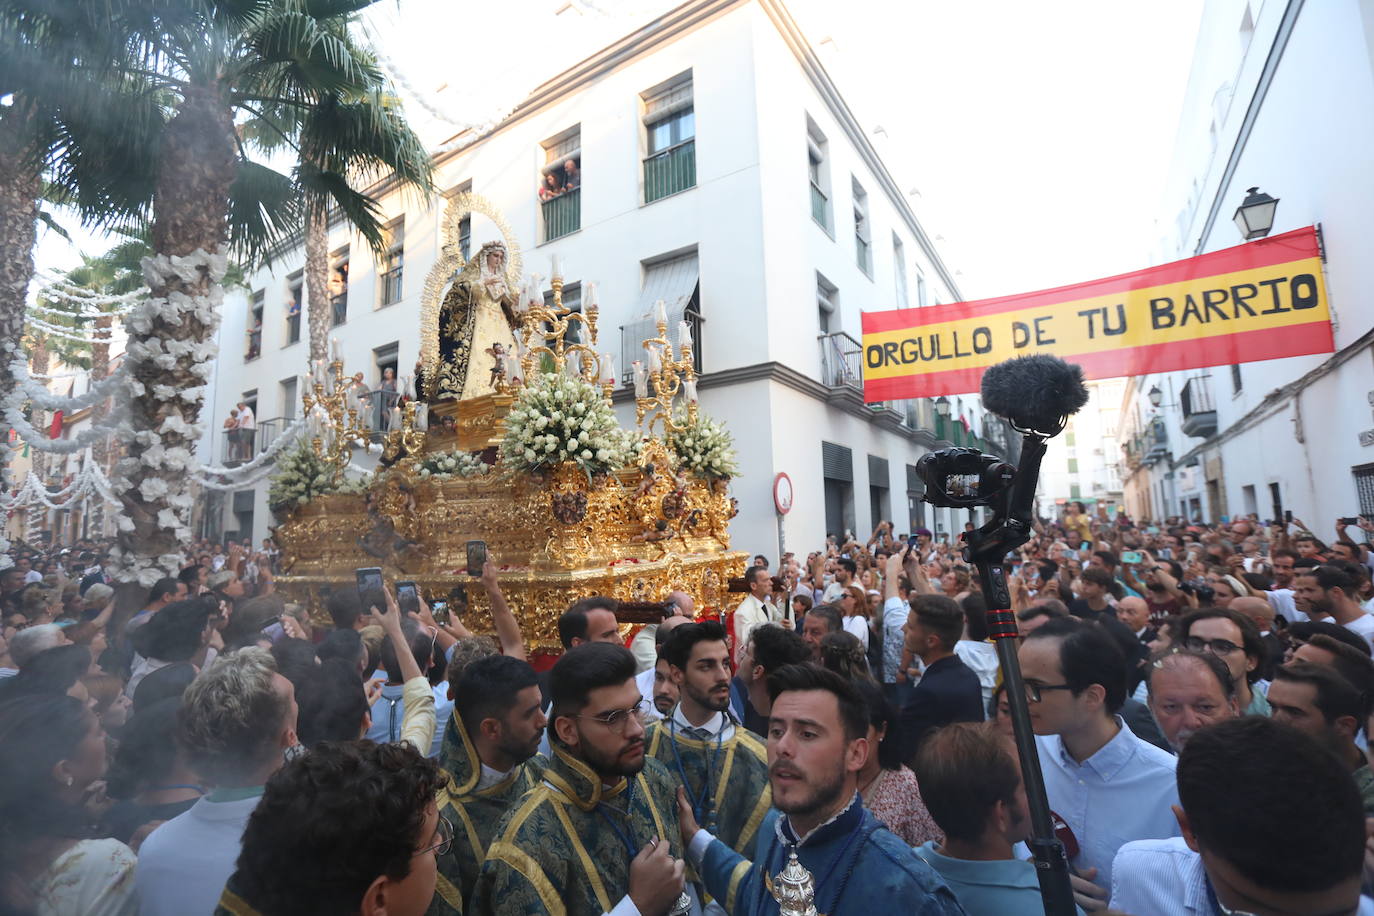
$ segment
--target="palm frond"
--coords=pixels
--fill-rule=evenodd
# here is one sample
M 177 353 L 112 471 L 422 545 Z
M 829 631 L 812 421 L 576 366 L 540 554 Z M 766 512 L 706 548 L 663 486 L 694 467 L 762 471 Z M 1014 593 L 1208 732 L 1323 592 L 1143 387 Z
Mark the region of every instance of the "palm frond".
M 229 230 L 231 251 L 250 266 L 270 264 L 275 248 L 290 235 L 301 230 L 303 214 L 301 196 L 296 183 L 292 178 L 262 164 L 245 159 L 240 161 L 235 179 L 230 188 Z

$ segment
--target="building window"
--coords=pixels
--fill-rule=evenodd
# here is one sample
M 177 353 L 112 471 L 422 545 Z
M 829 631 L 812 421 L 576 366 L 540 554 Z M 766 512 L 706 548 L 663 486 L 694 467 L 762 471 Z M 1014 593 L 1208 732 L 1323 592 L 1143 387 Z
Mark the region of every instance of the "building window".
M 571 282 L 565 281 L 561 295 L 561 300 L 563 308 L 575 313 L 581 314 L 581 287 L 580 282 Z M 584 327 L 581 321 L 571 321 L 564 338 L 566 344 L 582 344 L 585 338 Z M 553 291 L 549 289 L 544 292 L 544 303 L 546 308 L 552 310 L 554 303 Z M 548 344 L 552 347 L 553 340 L 549 337 Z M 546 325 L 546 330 L 552 331 Z
M 1356 486 L 1360 515 L 1374 516 L 1374 463 L 1351 468 Z
M 1281 522 L 1284 520 L 1284 512 L 1281 494 L 1280 484 L 1276 482 L 1272 482 L 1268 484 L 1271 501 L 1272 515 L 1273 522 Z
M 892 238 L 893 244 L 894 277 L 897 301 L 897 308 L 909 308 L 906 267 L 904 253 L 904 246 L 900 238 L 894 233 Z
M 580 188 L 581 184 L 580 125 L 571 128 L 543 143 L 545 164 L 541 170 L 541 182 L 538 193 L 541 203 L 545 242 L 567 235 L 580 229 Z
M 387 239 L 386 252 L 382 260 L 381 285 L 381 306 L 388 306 L 401 300 L 403 293 L 404 244 L 404 216 L 386 227 Z
M 653 314 L 655 303 L 662 299 L 665 305 L 669 340 L 677 342 L 679 322 L 686 322 L 692 344 L 692 357 L 695 370 L 699 373 L 703 371 L 703 320 L 701 310 L 698 251 L 693 248 L 666 253 L 641 262 L 643 280 L 639 301 L 633 313 L 641 316 L 621 326 L 621 358 L 618 368 L 625 383 L 633 382 L 632 362 L 647 358 L 642 344 L 645 339 L 658 336 Z
M 295 376 L 280 382 L 280 396 L 281 402 L 280 413 L 281 417 L 287 420 L 292 420 L 297 416 L 298 380 Z
M 331 310 L 331 326 L 335 327 L 345 323 L 347 316 L 347 311 L 349 280 L 349 246 L 344 246 L 331 254 L 330 267 L 327 283 Z
M 245 361 L 250 361 L 258 358 L 261 353 L 265 295 L 265 290 L 257 290 L 251 294 L 245 357 Z
M 831 232 L 829 171 L 827 160 L 827 140 L 817 125 L 808 116 L 807 121 L 807 138 L 808 170 L 810 189 L 811 214 L 814 221 L 829 233 Z
M 1075 458 L 1069 458 L 1067 462 L 1068 468 L 1068 472 L 1071 474 L 1078 474 L 1078 460 Z
M 853 492 L 853 466 L 852 451 L 849 447 L 822 441 L 824 503 L 827 535 L 834 535 L 841 543 L 846 532 L 853 532 L 855 527 Z
M 641 96 L 644 106 L 643 121 L 646 132 L 646 157 L 643 162 L 644 200 L 646 204 L 691 188 L 696 185 L 694 103 L 692 73 L 688 71 L 648 91 Z
M 1241 392 L 1243 388 L 1243 381 L 1241 371 L 1241 366 L 1238 364 L 1230 366 L 1231 382 L 1233 390 L 1233 395 Z
M 303 272 L 296 272 L 287 278 L 286 341 L 286 346 L 299 342 L 301 329 L 301 317 L 303 308 L 304 292 L 304 285 Z
M 817 297 L 819 333 L 824 336 L 840 329 L 841 324 L 838 312 L 839 302 L 838 288 L 817 272 Z
M 458 226 L 460 252 L 465 262 L 470 257 L 471 235 L 472 222 L 470 212 L 461 219 Z M 443 194 L 446 201 L 450 200 L 460 194 L 472 192 L 472 183 L 470 180 L 461 183 Z
M 868 223 L 868 196 L 857 180 L 852 179 L 852 186 L 856 256 L 856 262 L 860 269 L 871 278 L 872 272 L 871 235 Z
M 927 304 L 927 295 L 926 282 L 923 274 L 918 268 L 917 273 L 917 303 L 918 307 L 925 307 Z
M 1081 490 L 1079 484 L 1071 484 L 1070 489 L 1070 498 L 1075 499 L 1081 498 Z

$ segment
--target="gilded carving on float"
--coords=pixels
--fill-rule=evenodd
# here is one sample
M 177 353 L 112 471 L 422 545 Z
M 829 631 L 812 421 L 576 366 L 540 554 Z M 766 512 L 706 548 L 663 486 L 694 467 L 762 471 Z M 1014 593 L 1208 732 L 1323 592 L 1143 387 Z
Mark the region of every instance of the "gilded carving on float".
M 409 387 L 381 437 L 382 460 L 364 495 L 337 493 L 318 497 L 283 519 L 275 534 L 282 552 L 280 586 L 320 613 L 330 590 L 354 587 L 354 568 L 380 565 L 389 577 L 415 580 L 426 593 L 444 597 L 456 586 L 466 586 L 470 626 L 489 620 L 484 592 L 465 573 L 467 540 L 481 538 L 501 565 L 500 585 L 532 649 L 558 650 L 556 619 L 577 598 L 603 593 L 624 601 L 660 601 L 672 590 L 686 591 L 700 608 L 720 608 L 726 601 L 726 582 L 743 571 L 746 555 L 731 551 L 727 524 L 735 512 L 727 476 L 697 477 L 668 445 L 668 438 L 699 418 L 690 329 L 679 327 L 677 351 L 669 341 L 663 304 L 656 305 L 657 336 L 644 341 L 645 360 L 633 362 L 637 427 L 627 460 L 606 467 L 584 459 L 595 449 L 575 453 L 579 459 L 520 468 L 501 456 L 513 410 L 520 410 L 522 392 L 564 375 L 593 392 L 608 410 L 617 381 L 612 355 L 597 353 L 599 309 L 593 284 L 585 284 L 580 311 L 564 307 L 562 273 L 555 258 L 551 301 L 546 301 L 538 277 L 524 283 L 513 309 L 515 353 L 475 336 L 458 349 L 441 345 L 440 311 L 446 288 L 466 265 L 458 248 L 458 224 L 467 212 L 484 213 L 502 230 L 508 259 L 505 287 L 519 287 L 520 254 L 512 233 L 494 206 L 476 194 L 461 194 L 450 200 L 444 220 L 444 250 L 425 282 L 421 311 L 421 359 L 424 379 Z M 368 436 L 336 353 L 334 364 L 318 366 L 305 398 L 307 411 L 314 410 L 316 449 L 333 460 L 339 476 Z M 468 399 L 437 398 L 428 381 L 445 376 L 440 354 L 459 352 L 480 361 L 464 371 L 490 372 L 491 393 Z M 420 464 L 426 455 L 447 450 L 469 451 L 493 466 L 489 473 L 474 477 L 421 475 Z

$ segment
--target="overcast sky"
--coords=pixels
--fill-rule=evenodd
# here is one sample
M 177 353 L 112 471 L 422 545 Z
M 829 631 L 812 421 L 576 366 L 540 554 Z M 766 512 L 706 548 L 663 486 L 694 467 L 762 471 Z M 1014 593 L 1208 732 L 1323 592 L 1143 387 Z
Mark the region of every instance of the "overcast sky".
M 950 2 L 946 0 L 789 0 L 789 6 L 881 153 L 950 267 L 967 299 L 1021 292 L 1091 279 L 1148 266 L 1155 217 L 1170 158 L 1202 5 L 1194 0 L 1154 0 L 1146 4 L 1081 0 Z M 451 118 L 478 120 L 515 103 L 540 82 L 676 4 L 659 0 L 516 0 L 481 4 L 451 0 L 386 0 L 369 12 L 368 33 L 401 75 Z M 45 233 L 39 246 L 39 267 L 63 268 L 75 262 L 76 254 L 61 238 Z M 428 141 L 454 132 L 416 105 L 411 115 Z M 109 244 L 82 234 L 77 242 L 92 253 Z

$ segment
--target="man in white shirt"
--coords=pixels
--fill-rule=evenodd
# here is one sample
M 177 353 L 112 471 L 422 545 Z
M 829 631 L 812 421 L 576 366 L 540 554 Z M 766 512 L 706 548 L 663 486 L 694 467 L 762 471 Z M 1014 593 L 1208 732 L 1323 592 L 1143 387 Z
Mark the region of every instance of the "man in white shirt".
M 283 764 L 285 752 L 296 746 L 297 707 L 292 683 L 278 673 L 269 651 L 252 646 L 220 657 L 187 688 L 179 717 L 178 741 L 199 779 L 216 787 L 187 811 L 154 830 L 141 847 L 135 879 L 143 916 L 211 916 L 239 856 L 242 832 L 270 776 Z
M 1171 808 L 1178 801 L 1174 775 L 1175 757 L 1135 736 L 1117 714 L 1125 702 L 1128 664 L 1116 641 L 1099 626 L 1072 618 L 1054 618 L 1031 632 L 1022 644 L 1019 655 L 1049 803 L 1072 832 L 1080 851 L 1070 862 L 1078 874 L 1073 879 L 1077 901 L 1086 910 L 1102 909 L 1107 901 L 1112 862 L 1121 845 L 1132 840 L 1178 836 L 1179 829 Z
M 733 619 L 735 648 L 734 653 L 736 665 L 742 660 L 744 647 L 748 642 L 749 635 L 753 628 L 762 624 L 779 622 L 780 616 L 777 610 L 769 601 L 772 591 L 771 575 L 765 567 L 752 566 L 745 570 L 745 580 L 750 593 L 735 609 Z
M 835 579 L 824 590 L 819 604 L 837 604 L 840 597 L 855 581 L 857 574 L 857 567 L 854 561 L 845 556 L 836 560 Z
M 1177 764 L 1178 805 L 1173 809 L 1183 835 L 1175 838 L 1133 841 L 1122 846 L 1113 863 L 1111 910 L 1163 916 L 1211 916 L 1216 913 L 1374 914 L 1374 904 L 1360 895 L 1365 829 L 1359 794 L 1336 757 L 1295 731 L 1265 717 L 1249 716 L 1224 721 L 1199 730 L 1184 747 Z
M 1301 570 L 1294 580 L 1294 599 L 1298 608 L 1315 621 L 1328 618 L 1361 636 L 1374 652 L 1374 617 L 1365 612 L 1356 600 L 1357 579 L 1343 566 L 1332 564 Z
M 235 433 L 239 440 L 240 459 L 245 461 L 253 458 L 256 424 L 254 412 L 245 401 L 241 401 L 236 405 L 239 412 Z

